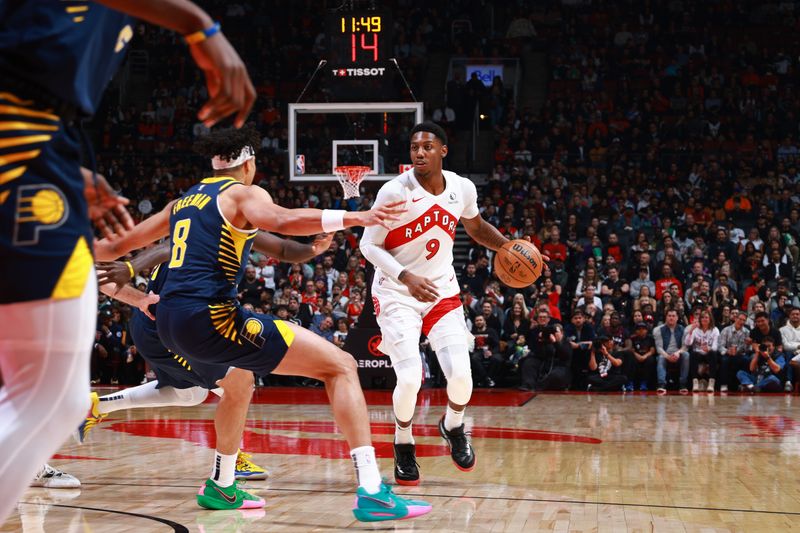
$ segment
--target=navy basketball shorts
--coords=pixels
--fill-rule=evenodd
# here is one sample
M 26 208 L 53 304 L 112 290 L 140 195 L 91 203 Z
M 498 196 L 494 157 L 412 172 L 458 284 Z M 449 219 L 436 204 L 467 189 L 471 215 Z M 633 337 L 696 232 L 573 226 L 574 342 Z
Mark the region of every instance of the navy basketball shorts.
M 194 301 L 177 301 L 173 299 L 161 301 L 158 306 L 157 317 L 158 334 L 166 347 L 190 360 L 192 364 L 201 363 L 223 365 L 249 370 L 260 376 L 264 376 L 272 372 L 280 363 L 294 340 L 294 334 L 287 323 L 270 316 L 249 311 L 234 303 L 211 305 L 198 303 Z

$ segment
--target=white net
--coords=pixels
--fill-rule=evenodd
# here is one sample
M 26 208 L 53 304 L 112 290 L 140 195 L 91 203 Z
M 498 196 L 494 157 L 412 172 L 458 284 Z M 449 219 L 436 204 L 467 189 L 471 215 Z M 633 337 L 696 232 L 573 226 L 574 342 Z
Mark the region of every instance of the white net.
M 369 166 L 338 166 L 333 170 L 338 179 L 343 189 L 345 199 L 359 197 L 359 187 L 364 177 L 371 169 Z

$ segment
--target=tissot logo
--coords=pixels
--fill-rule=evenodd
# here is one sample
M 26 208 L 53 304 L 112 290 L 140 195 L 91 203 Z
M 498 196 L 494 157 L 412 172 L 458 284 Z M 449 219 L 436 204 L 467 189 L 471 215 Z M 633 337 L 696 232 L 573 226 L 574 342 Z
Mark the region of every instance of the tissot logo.
M 334 77 L 360 77 L 383 76 L 385 73 L 385 67 L 380 67 L 378 68 L 347 68 L 333 69 L 331 72 Z

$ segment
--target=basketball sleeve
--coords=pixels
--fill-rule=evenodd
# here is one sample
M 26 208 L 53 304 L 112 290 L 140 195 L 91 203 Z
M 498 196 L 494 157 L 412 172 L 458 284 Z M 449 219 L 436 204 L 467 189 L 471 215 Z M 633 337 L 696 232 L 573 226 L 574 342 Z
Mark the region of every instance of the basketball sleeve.
M 405 268 L 384 248 L 384 243 L 389 230 L 379 225 L 366 227 L 360 243 L 360 249 L 365 258 L 384 273 L 393 279 L 399 281 L 398 277 Z M 406 200 L 394 182 L 389 182 L 383 185 L 376 196 L 375 205 L 380 205 Z
M 477 203 L 477 192 L 475 184 L 470 180 L 466 178 L 461 178 L 462 182 L 462 188 L 464 196 L 464 209 L 461 215 L 462 218 L 471 219 L 479 215 L 480 212 Z

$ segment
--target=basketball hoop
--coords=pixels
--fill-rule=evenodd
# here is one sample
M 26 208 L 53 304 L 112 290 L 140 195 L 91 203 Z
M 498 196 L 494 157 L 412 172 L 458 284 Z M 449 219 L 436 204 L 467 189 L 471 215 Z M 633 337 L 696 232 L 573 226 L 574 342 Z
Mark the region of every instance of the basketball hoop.
M 343 188 L 344 194 L 344 198 L 348 199 L 360 196 L 359 191 L 359 186 L 366 174 L 371 171 L 371 167 L 367 166 L 338 166 L 333 170 Z

